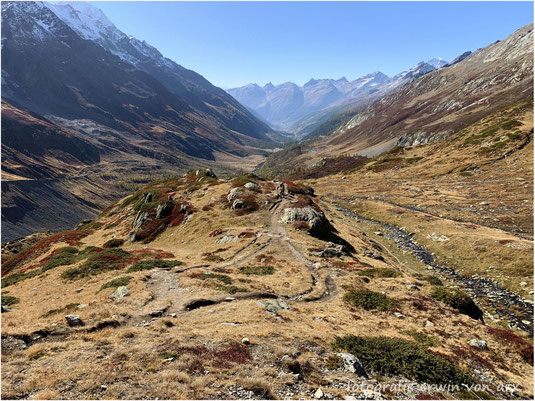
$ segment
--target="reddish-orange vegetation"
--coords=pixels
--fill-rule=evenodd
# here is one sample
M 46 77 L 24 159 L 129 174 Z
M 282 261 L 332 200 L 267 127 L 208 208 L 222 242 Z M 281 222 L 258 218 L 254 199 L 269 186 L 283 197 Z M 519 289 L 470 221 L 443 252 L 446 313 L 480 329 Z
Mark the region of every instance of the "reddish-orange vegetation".
M 209 234 L 211 236 L 209 237 L 214 237 L 219 235 L 223 233 L 223 230 L 220 228 L 217 229 L 213 231 Z
M 489 333 L 495 337 L 499 341 L 503 344 L 510 345 L 515 348 L 515 349 L 527 363 L 533 365 L 533 358 L 534 348 L 532 342 L 531 342 L 516 334 L 508 330 L 494 327 L 488 327 L 487 329 Z
M 269 263 L 274 263 L 276 260 L 273 256 L 269 255 L 261 254 L 259 256 L 258 254 L 255 258 L 259 263 L 263 260 L 265 261 L 262 263 L 271 264 Z
M 161 218 L 156 218 L 156 208 L 152 209 L 148 212 L 149 218 L 143 222 L 135 236 L 136 240 L 141 240 L 146 243 L 151 241 L 168 226 L 178 226 L 184 221 L 186 216 L 192 214 L 198 210 L 190 204 L 175 204 L 172 211 L 168 216 Z
M 261 186 L 264 192 L 265 193 L 269 193 L 275 191 L 276 187 L 276 186 L 272 181 L 268 181 L 268 182 L 261 183 Z
M 70 230 L 72 231 L 67 231 L 50 236 L 39 241 L 31 247 L 22 251 L 6 260 L 2 264 L 2 277 L 9 272 L 21 262 L 38 256 L 45 252 L 54 244 L 60 242 L 65 242 L 72 246 L 78 246 L 82 245 L 81 239 L 92 233 L 91 230 L 82 231 Z
M 165 259 L 174 258 L 174 254 L 170 252 L 164 251 L 159 249 L 155 249 L 147 248 L 148 249 L 143 249 L 131 251 L 131 253 L 136 255 L 139 254 L 145 256 L 145 255 L 155 259 Z
M 210 361 L 213 366 L 219 368 L 228 368 L 232 366 L 232 364 L 243 364 L 250 363 L 252 359 L 250 354 L 246 347 L 237 343 L 229 343 L 214 349 L 210 349 L 205 346 L 181 347 L 171 350 L 179 354 L 190 354 L 201 357 L 205 360 Z
M 256 197 L 252 194 L 241 196 L 240 197 L 240 198 L 243 202 L 243 207 L 240 209 L 236 209 L 235 213 L 239 216 L 249 213 L 253 211 L 258 210 L 259 205 L 256 201 Z
M 293 224 L 294 228 L 297 230 L 302 231 L 306 231 L 310 230 L 310 226 L 307 222 L 303 221 L 295 221 Z
M 256 234 L 253 232 L 247 231 L 243 231 L 245 232 L 241 232 L 238 236 L 240 238 L 252 238 L 256 237 Z
M 312 195 L 315 193 L 314 192 L 313 188 L 309 186 L 299 185 L 291 181 L 283 181 L 286 185 L 288 192 L 292 194 L 297 194 Z
M 209 203 L 211 204 L 207 204 L 202 207 L 202 211 L 208 211 L 212 210 L 215 204 L 213 203 Z
M 472 349 L 468 347 L 460 347 L 452 344 L 452 350 L 457 358 L 474 361 L 480 365 L 484 367 L 493 372 L 496 372 L 495 367 L 490 361 L 485 358 L 478 352 L 476 352 Z M 491 359 L 492 355 L 489 353 L 484 355 Z
M 156 199 L 157 200 L 163 199 L 163 198 L 171 196 L 171 197 L 175 195 L 176 193 L 176 191 L 167 190 L 165 191 L 159 195 Z

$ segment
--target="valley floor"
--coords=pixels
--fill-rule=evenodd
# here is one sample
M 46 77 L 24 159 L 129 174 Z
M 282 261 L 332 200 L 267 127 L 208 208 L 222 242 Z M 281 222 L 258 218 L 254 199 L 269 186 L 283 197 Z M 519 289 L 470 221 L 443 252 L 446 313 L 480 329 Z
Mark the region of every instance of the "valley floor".
M 367 184 L 356 176 L 333 176 L 314 182 L 318 197 L 298 194 L 277 198 L 276 183 L 249 176 L 232 181 L 198 178 L 161 181 L 117 203 L 85 227 L 40 244 L 3 267 L 3 298 L 11 299 L 10 311 L 2 314 L 2 392 L 4 398 L 63 399 L 97 398 L 116 399 L 161 398 L 231 399 L 248 398 L 447 398 L 533 398 L 532 336 L 533 318 L 528 292 L 532 291 L 532 242 L 519 234 L 472 223 L 470 216 L 413 211 L 401 196 L 393 197 L 399 206 L 372 198 L 372 174 Z M 304 221 L 285 224 L 292 208 L 314 213 L 310 208 L 323 211 L 335 230 L 322 240 L 309 235 Z M 169 218 L 177 219 L 158 234 L 150 220 L 139 220 L 143 210 L 153 210 L 153 198 L 163 201 L 171 196 L 176 206 Z M 458 294 L 454 288 L 464 288 L 484 312 L 474 305 L 469 312 L 440 297 L 440 293 Z M 466 277 L 489 277 L 497 282 L 492 293 L 476 294 L 478 281 L 465 281 Z M 347 350 L 359 356 L 368 378 L 355 374 L 355 364 L 344 361 Z M 69 328 L 64 317 L 69 314 L 78 315 L 85 325 Z M 245 203 L 244 209 L 234 209 L 233 190 Z M 499 308 L 491 302 L 495 298 L 510 301 L 509 308 Z M 132 232 L 144 241 L 109 243 L 130 237 Z M 382 181 L 381 196 L 389 197 L 388 182 Z M 433 252 L 436 262 L 419 256 L 419 252 Z M 306 192 L 306 188 L 289 182 L 288 188 Z M 457 387 L 461 382 L 478 383 L 479 387 Z M 477 348 L 475 340 L 483 340 L 486 347 Z M 471 253 L 478 247 L 486 247 L 486 252 Z M 142 221 L 140 228 L 132 231 L 136 221 Z

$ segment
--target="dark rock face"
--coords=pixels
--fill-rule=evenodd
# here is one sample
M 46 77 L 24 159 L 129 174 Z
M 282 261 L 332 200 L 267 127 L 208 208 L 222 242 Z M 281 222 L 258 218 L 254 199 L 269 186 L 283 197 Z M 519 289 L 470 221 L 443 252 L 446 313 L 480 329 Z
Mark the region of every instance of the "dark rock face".
M 66 315 L 65 318 L 69 326 L 72 327 L 84 326 L 84 324 L 83 322 L 78 315 Z
M 156 218 L 158 219 L 163 218 L 169 216 L 172 212 L 175 206 L 175 204 L 172 200 L 168 200 L 163 204 L 161 204 L 157 206 L 156 213 Z

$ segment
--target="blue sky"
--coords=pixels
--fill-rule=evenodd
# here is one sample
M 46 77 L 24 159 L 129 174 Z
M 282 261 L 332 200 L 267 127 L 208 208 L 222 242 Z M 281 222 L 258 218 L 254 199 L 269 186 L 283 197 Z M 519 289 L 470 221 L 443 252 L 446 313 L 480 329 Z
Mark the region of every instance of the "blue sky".
M 312 78 L 339 78 L 344 76 L 351 80 L 377 70 L 391 76 L 409 68 L 418 62 L 439 56 L 449 61 L 467 50 L 474 50 L 506 37 L 517 29 L 533 21 L 533 2 L 527 2 L 99 2 L 91 2 L 101 8 L 120 30 L 148 42 L 174 61 L 203 75 L 214 84 L 223 87 L 234 87 L 254 82 L 262 85 L 270 81 L 275 84 L 291 81 L 301 85 Z

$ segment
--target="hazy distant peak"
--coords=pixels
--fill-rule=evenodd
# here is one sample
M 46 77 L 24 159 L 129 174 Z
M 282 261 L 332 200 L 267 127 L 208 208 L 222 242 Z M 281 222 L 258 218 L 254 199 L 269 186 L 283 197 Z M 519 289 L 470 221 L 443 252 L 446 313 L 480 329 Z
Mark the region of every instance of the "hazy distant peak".
M 435 57 L 437 58 L 433 58 L 426 62 L 428 64 L 432 66 L 436 69 L 442 68 L 443 67 L 447 65 L 448 63 L 447 61 L 439 57 Z

